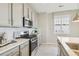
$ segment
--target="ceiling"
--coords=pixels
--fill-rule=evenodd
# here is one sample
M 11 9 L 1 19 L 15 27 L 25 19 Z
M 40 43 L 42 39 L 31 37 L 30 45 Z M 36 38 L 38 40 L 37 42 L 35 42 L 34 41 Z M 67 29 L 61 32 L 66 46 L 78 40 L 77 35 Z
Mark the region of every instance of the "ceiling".
M 37 11 L 35 12 L 42 13 L 49 13 L 61 11 L 70 10 L 79 9 L 78 4 L 79 6 L 79 4 L 75 3 L 30 3 L 30 5 Z

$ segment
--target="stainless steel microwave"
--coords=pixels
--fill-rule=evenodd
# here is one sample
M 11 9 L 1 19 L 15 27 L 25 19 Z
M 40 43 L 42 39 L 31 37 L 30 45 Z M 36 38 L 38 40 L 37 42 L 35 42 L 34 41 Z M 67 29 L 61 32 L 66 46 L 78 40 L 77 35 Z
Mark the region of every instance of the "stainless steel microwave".
M 32 28 L 33 24 L 33 22 L 27 18 L 23 17 L 23 27 L 25 27 Z

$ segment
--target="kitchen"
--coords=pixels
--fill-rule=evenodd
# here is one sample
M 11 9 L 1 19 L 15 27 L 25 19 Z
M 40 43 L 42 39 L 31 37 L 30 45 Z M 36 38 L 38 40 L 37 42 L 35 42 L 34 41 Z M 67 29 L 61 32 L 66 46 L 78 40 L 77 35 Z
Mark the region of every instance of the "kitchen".
M 79 26 L 79 17 L 78 19 L 79 15 L 78 16 L 79 12 L 79 3 L 0 3 L 0 56 L 77 56 L 79 55 L 79 51 L 78 47 L 79 48 L 78 44 L 79 44 L 78 40 L 79 38 L 79 32 L 78 28 L 79 30 L 78 24 Z

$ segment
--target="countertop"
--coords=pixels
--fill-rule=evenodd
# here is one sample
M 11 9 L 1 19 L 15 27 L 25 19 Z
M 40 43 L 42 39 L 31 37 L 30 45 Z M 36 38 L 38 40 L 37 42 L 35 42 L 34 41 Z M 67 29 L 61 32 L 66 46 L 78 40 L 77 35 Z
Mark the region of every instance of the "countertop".
M 29 42 L 29 39 L 25 39 L 19 38 L 21 39 L 16 39 L 14 40 L 18 42 L 16 42 L 11 44 L 5 45 L 7 46 L 0 47 L 0 54 L 4 53 L 9 50 L 13 48 L 22 44 L 25 42 Z
M 58 36 L 57 38 L 64 48 L 66 52 L 67 52 L 69 56 L 76 56 L 78 55 L 74 52 L 73 51 L 66 43 L 75 43 L 79 44 L 79 37 L 66 37 Z

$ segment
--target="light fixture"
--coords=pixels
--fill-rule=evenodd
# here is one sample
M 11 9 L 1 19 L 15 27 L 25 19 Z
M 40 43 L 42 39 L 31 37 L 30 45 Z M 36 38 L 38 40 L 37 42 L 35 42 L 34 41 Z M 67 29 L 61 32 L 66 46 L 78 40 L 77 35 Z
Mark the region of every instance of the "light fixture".
M 75 16 L 76 17 L 74 17 L 72 22 L 79 22 L 79 16 L 77 12 Z
M 79 22 L 79 16 L 77 11 L 75 16 L 76 17 L 74 17 L 72 22 Z

